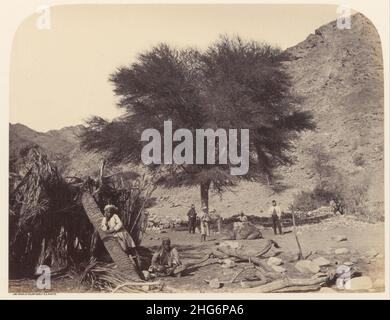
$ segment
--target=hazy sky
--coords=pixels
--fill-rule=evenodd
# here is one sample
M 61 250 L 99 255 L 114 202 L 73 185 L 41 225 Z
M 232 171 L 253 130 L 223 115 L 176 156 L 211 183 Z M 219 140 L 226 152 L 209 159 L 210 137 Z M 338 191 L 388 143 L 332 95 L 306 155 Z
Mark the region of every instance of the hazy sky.
M 219 34 L 224 33 L 231 35 L 236 34 L 248 39 L 266 41 L 284 48 L 292 46 L 303 40 L 319 26 L 336 19 L 336 6 L 302 5 L 151 5 L 75 5 L 50 8 L 51 24 L 50 30 L 39 30 L 36 25 L 38 15 L 33 15 L 25 19 L 15 35 L 11 59 L 10 123 L 20 122 L 40 132 L 81 123 L 92 114 L 111 119 L 121 114 L 112 91 L 112 87 L 107 80 L 110 74 L 118 67 L 133 62 L 137 54 L 160 42 L 166 42 L 178 47 L 193 46 L 201 49 L 217 39 Z

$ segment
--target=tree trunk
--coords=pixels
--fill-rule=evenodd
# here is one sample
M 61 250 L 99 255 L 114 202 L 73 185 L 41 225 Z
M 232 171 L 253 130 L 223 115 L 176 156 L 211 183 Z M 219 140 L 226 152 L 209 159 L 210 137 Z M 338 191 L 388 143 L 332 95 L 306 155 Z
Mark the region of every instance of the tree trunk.
M 200 184 L 201 198 L 201 204 L 202 208 L 205 207 L 207 208 L 207 212 L 209 212 L 209 190 L 211 182 L 212 181 L 205 181 L 207 182 L 203 182 Z
M 124 273 L 130 280 L 134 281 L 141 280 L 139 275 L 134 264 L 130 259 L 128 255 L 123 251 L 119 243 L 112 235 L 101 230 L 100 227 L 103 216 L 100 210 L 91 194 L 85 191 L 82 196 L 82 204 L 89 219 L 92 224 L 97 231 L 103 243 L 114 262 L 116 264 L 120 271 Z

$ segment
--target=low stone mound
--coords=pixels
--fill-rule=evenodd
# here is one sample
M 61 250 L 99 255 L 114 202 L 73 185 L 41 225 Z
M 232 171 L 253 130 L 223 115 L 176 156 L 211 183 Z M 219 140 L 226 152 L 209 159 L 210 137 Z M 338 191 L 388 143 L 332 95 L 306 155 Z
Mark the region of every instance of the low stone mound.
M 260 231 L 253 223 L 249 222 L 234 222 L 233 227 L 233 239 L 238 240 L 245 239 L 249 240 L 258 239 L 262 238 L 262 235 Z

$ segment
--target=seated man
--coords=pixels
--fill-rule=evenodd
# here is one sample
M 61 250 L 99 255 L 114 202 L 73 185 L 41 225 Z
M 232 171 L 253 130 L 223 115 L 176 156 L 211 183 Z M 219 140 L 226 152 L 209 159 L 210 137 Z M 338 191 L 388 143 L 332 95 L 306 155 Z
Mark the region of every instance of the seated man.
M 167 276 L 172 275 L 177 266 L 181 265 L 181 263 L 178 252 L 175 248 L 171 248 L 171 242 L 169 238 L 165 238 L 162 240 L 162 244 L 159 250 L 155 252 L 152 258 L 151 265 L 149 269 L 149 272 L 157 276 Z
M 247 217 L 242 210 L 238 218 L 239 223 L 240 222 L 246 222 L 248 221 Z

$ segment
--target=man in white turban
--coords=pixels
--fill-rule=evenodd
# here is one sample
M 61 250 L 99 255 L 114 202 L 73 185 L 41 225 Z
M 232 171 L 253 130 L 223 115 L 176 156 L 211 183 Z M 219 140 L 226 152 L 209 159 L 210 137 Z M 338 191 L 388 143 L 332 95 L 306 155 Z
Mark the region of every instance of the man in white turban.
M 130 235 L 124 227 L 122 222 L 117 214 L 118 209 L 115 205 L 107 204 L 104 209 L 104 217 L 101 223 L 101 230 L 106 231 L 104 232 L 110 233 L 117 239 L 123 251 L 129 254 L 130 248 L 134 248 L 136 247 L 135 243 Z

